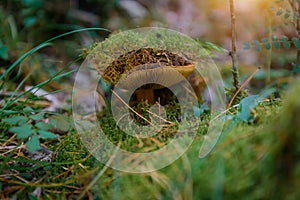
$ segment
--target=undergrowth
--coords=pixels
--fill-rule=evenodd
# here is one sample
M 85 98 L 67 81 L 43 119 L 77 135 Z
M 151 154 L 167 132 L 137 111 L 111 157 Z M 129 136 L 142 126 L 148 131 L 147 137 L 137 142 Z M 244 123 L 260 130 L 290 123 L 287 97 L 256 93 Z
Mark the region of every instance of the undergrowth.
M 122 148 L 132 152 L 147 152 L 157 150 L 170 142 L 173 137 L 181 137 L 181 134 L 175 135 L 179 125 L 189 128 L 194 122 L 198 129 L 195 139 L 189 150 L 179 159 L 169 166 L 157 171 L 141 174 L 129 174 L 110 169 L 95 159 L 82 143 L 79 135 L 74 128 L 71 121 L 66 121 L 71 114 L 69 110 L 59 116 L 66 124 L 55 118 L 59 115 L 52 113 L 44 113 L 40 110 L 27 107 L 23 110 L 25 103 L 19 99 L 26 96 L 34 89 L 39 89 L 51 81 L 69 75 L 75 71 L 62 71 L 50 79 L 36 86 L 30 92 L 18 93 L 19 85 L 14 94 L 5 99 L 4 105 L 0 111 L 1 118 L 0 127 L 0 162 L 0 198 L 33 199 L 73 199 L 77 198 L 120 199 L 139 199 L 141 194 L 147 199 L 234 199 L 238 198 L 249 199 L 265 199 L 289 196 L 293 200 L 300 196 L 298 190 L 290 190 L 287 185 L 299 186 L 299 180 L 293 177 L 299 177 L 299 150 L 296 143 L 300 139 L 292 127 L 299 121 L 299 104 L 293 97 L 293 93 L 300 93 L 296 89 L 289 94 L 287 99 L 291 99 L 282 107 L 280 100 L 274 98 L 264 99 L 274 93 L 273 89 L 266 90 L 259 94 L 240 98 L 238 103 L 229 108 L 223 113 L 226 121 L 222 136 L 217 145 L 210 155 L 202 159 L 198 158 L 199 149 L 206 135 L 210 120 L 210 113 L 204 105 L 194 108 L 194 113 L 200 121 L 200 125 L 194 121 L 185 121 L 186 124 L 180 124 L 181 120 L 176 103 L 172 104 L 167 115 L 167 119 L 172 125 L 164 127 L 158 135 L 145 139 L 131 136 L 119 130 L 108 107 L 97 114 L 100 124 L 109 140 Z M 51 43 L 56 37 L 40 45 L 25 54 L 8 68 L 0 77 L 1 89 L 5 87 L 4 77 L 11 76 L 11 72 L 28 56 Z M 137 104 L 136 109 L 147 116 L 147 104 Z M 26 103 L 34 103 L 35 99 L 27 98 Z M 131 123 L 141 123 L 137 120 Z M 68 129 L 63 128 L 68 124 Z
M 2 147 L 1 151 L 2 159 L 0 182 L 1 180 L 2 197 L 9 197 L 12 193 L 18 198 L 27 199 L 36 197 L 35 192 L 40 191 L 43 199 L 64 199 L 75 198 L 82 194 L 99 198 L 105 198 L 134 199 L 138 198 L 140 193 L 147 194 L 147 199 L 160 198 L 173 198 L 177 197 L 188 198 L 192 196 L 197 199 L 208 198 L 214 195 L 224 195 L 225 199 L 236 197 L 247 197 L 250 189 L 256 188 L 257 181 L 264 177 L 261 170 L 265 170 L 262 157 L 272 151 L 272 138 L 280 137 L 267 128 L 272 126 L 272 120 L 275 114 L 279 116 L 282 110 L 280 100 L 262 102 L 255 110 L 260 120 L 250 126 L 246 123 L 239 124 L 236 128 L 232 129 L 228 123 L 221 139 L 211 155 L 204 159 L 197 159 L 198 150 L 203 139 L 203 131 L 207 125 L 200 129 L 192 146 L 184 156 L 171 165 L 159 171 L 143 174 L 128 174 L 108 169 L 87 192 L 84 192 L 86 188 L 104 166 L 89 153 L 82 144 L 79 136 L 74 129 L 62 135 L 56 140 L 52 140 L 46 143 L 51 152 L 43 152 L 43 156 L 33 155 L 24 148 L 16 148 L 16 138 L 1 134 L 1 147 L 15 146 L 9 150 Z M 130 150 L 140 150 L 138 141 L 126 137 L 113 129 L 115 123 L 109 117 L 102 114 L 101 120 L 106 124 L 106 134 L 113 141 L 122 141 L 123 148 Z M 270 184 L 266 182 L 259 191 L 252 195 L 263 196 L 262 192 Z M 144 145 L 154 146 L 157 144 L 145 141 Z M 50 156 L 49 160 L 42 161 L 37 159 L 46 157 Z M 272 170 L 272 166 L 268 165 L 268 169 Z M 219 180 L 219 176 L 225 178 Z

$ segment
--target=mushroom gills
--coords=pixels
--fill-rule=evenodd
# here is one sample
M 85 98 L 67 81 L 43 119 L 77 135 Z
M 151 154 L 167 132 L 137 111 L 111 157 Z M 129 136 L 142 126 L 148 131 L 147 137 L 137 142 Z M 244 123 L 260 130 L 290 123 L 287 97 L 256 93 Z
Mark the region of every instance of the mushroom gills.
M 156 62 L 151 64 L 147 64 L 147 66 L 143 65 L 144 66 L 138 66 L 132 70 L 127 73 L 123 78 L 121 78 L 119 84 L 118 82 L 118 87 L 131 91 L 136 90 L 135 94 L 136 94 L 136 102 L 144 101 L 148 101 L 149 104 L 154 104 L 157 95 L 159 91 L 163 92 L 164 90 L 159 89 L 168 88 L 173 85 L 178 84 L 182 81 L 186 80 L 186 77 L 192 73 L 194 69 L 194 65 L 184 66 L 162 66 Z M 141 83 L 145 84 L 141 86 Z M 164 83 L 162 85 L 158 83 Z M 167 98 L 163 98 L 164 100 Z

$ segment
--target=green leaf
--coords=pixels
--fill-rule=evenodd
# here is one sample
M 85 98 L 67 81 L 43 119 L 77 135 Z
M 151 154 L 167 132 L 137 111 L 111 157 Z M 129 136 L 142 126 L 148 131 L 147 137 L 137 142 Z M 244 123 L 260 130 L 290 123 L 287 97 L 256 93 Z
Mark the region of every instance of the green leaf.
M 194 106 L 193 105 L 194 114 L 196 117 L 200 117 L 204 112 L 204 110 L 198 107 Z
M 300 51 L 300 43 L 298 38 L 294 37 L 293 36 L 292 40 L 294 44 L 298 51 L 299 49 Z
M 261 46 L 259 41 L 255 40 L 252 41 L 252 42 L 254 45 L 255 50 L 258 52 L 262 51 L 261 50 Z
M 243 45 L 244 43 L 244 48 L 242 49 L 247 50 L 251 49 L 251 45 L 248 43 L 244 42 Z
M 39 199 L 35 196 L 33 195 L 35 194 L 30 194 L 29 196 L 29 200 L 37 200 Z
M 37 122 L 35 125 L 35 127 L 39 129 L 40 130 L 48 130 L 54 127 L 53 126 L 53 125 L 49 123 L 50 124 L 48 124 L 44 122 Z
M 293 21 L 296 22 L 297 22 L 299 15 L 299 13 L 295 12 L 293 17 Z
M 283 10 L 281 9 L 279 9 L 276 14 L 278 16 L 279 16 L 283 14 Z
M 268 38 L 263 38 L 262 40 L 266 49 L 269 50 L 271 49 L 271 45 Z
M 204 44 L 204 48 L 210 51 L 220 52 L 224 52 L 224 48 L 221 47 L 213 43 L 205 41 Z
M 258 95 L 253 95 L 246 97 L 240 101 L 239 108 L 239 110 L 237 114 L 237 118 L 245 122 L 247 122 L 250 120 L 251 116 L 251 109 L 255 108 L 255 107 L 260 103 L 258 102 L 263 100 L 275 92 L 277 90 L 274 88 L 270 88 L 265 90 L 264 90 Z
M 30 118 L 37 121 L 39 120 L 42 120 L 44 116 L 44 113 L 37 113 L 39 114 L 31 115 Z
M 52 118 L 49 123 L 50 124 L 54 127 L 55 127 L 57 123 L 57 119 L 56 118 Z
M 40 130 L 38 132 L 41 136 L 43 139 L 52 139 L 57 138 L 60 136 L 58 135 L 48 131 Z
M 285 49 L 289 49 L 291 47 L 291 43 L 289 42 L 288 37 L 284 36 L 282 36 L 283 45 Z
M 1 115 L 2 113 L 5 117 L 6 116 L 14 114 L 19 114 L 20 112 L 19 111 L 9 110 L 1 110 Z
M 14 125 L 18 125 L 17 124 L 21 125 L 27 122 L 28 120 L 28 118 L 24 116 L 15 116 L 7 118 L 6 118 L 1 121 L 4 122 Z
M 27 28 L 37 24 L 38 22 L 38 18 L 34 16 L 30 16 L 26 17 L 23 21 L 24 26 L 27 27 Z
M 251 109 L 255 107 L 258 103 L 257 98 L 258 100 L 259 95 L 254 95 L 246 97 L 240 101 L 239 107 L 240 109 L 238 113 L 237 114 L 237 118 L 245 122 L 248 122 L 251 116 Z
M 8 48 L 9 47 L 0 45 L 0 58 L 4 60 L 7 60 L 8 58 Z
M 298 65 L 294 65 L 293 68 L 293 73 L 300 74 L 300 68 L 299 63 Z
M 35 111 L 29 106 L 27 106 L 22 110 L 28 113 Z
M 286 19 L 290 17 L 290 13 L 288 11 L 286 14 L 285 12 L 284 18 Z
M 111 84 L 108 83 L 103 80 L 103 78 L 100 78 L 100 83 L 101 87 L 103 90 L 103 91 L 108 93 L 111 89 Z
M 41 149 L 39 139 L 37 135 L 33 135 L 26 143 L 27 149 L 30 151 L 36 151 L 40 149 Z
M 276 49 L 280 49 L 280 45 L 281 46 L 279 41 L 277 37 L 273 36 L 272 37 L 273 44 Z
M 27 138 L 34 133 L 35 133 L 33 129 L 32 130 L 32 125 L 30 124 L 25 124 L 25 125 L 13 127 L 10 128 L 9 131 L 17 134 L 17 138 L 25 139 Z
M 41 8 L 44 4 L 45 3 L 41 0 L 23 0 L 22 2 L 26 7 Z

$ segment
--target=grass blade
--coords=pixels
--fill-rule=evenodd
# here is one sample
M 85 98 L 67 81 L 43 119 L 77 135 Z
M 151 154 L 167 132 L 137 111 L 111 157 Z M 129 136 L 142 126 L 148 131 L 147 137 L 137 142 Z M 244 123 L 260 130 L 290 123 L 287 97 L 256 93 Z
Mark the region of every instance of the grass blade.
M 59 38 L 76 33 L 86 31 L 106 31 L 111 32 L 110 30 L 102 28 L 83 28 L 85 29 L 80 29 L 71 31 L 54 37 L 46 41 L 35 47 L 29 51 L 25 53 L 10 66 L 0 77 L 0 81 L 12 70 L 25 59 L 25 58 L 39 50 L 47 46 L 51 45 L 50 41 L 51 42 Z

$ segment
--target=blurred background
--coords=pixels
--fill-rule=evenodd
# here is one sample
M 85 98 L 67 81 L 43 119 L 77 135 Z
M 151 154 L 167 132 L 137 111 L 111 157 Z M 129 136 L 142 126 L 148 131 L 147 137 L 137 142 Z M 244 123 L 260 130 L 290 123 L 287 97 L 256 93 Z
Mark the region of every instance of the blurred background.
M 28 50 L 50 38 L 72 30 L 89 27 L 100 27 L 115 31 L 126 30 L 141 27 L 158 26 L 176 30 L 196 39 L 213 43 L 225 49 L 216 61 L 222 70 L 226 71 L 231 64 L 229 54 L 231 47 L 231 31 L 229 1 L 219 0 L 104 0 L 71 0 L 63 1 L 55 0 L 51 1 L 39 0 L 1 0 L 0 5 L 0 72 L 3 73 L 5 69 Z M 287 10 L 289 6 L 286 1 L 264 0 L 241 0 L 236 2 L 238 53 L 242 81 L 258 67 L 277 70 L 274 74 L 276 78 L 287 75 L 286 70 L 291 69 L 291 64 L 296 57 L 296 50 L 290 49 L 271 52 L 263 49 L 259 52 L 252 49 L 244 49 L 245 43 L 250 43 L 254 40 L 259 40 L 270 37 L 270 31 L 274 35 L 284 35 L 289 37 L 296 36 L 295 28 L 289 24 L 283 25 L 291 20 L 278 15 L 278 9 Z M 109 32 L 100 31 L 96 32 L 84 32 L 65 37 L 55 41 L 55 45 L 42 49 L 24 62 L 22 72 L 18 72 L 24 76 L 30 72 L 32 84 L 44 80 L 43 76 L 48 76 L 54 73 L 68 62 L 76 60 L 85 48 L 89 47 L 93 42 L 102 40 L 108 36 Z M 264 86 L 264 81 L 258 80 L 251 85 Z M 259 79 L 266 79 L 262 71 Z M 60 88 L 53 83 L 48 87 Z
M 1 11 L 1 36 L 4 36 L 5 24 L 10 26 L 11 31 L 14 37 L 18 36 L 27 41 L 36 42 L 40 42 L 47 38 L 76 27 L 104 27 L 113 30 L 121 30 L 149 26 L 160 26 L 174 29 L 187 34 L 192 37 L 198 37 L 218 44 L 226 48 L 230 48 L 230 22 L 229 5 L 228 1 L 220 0 L 212 0 L 208 1 L 202 0 L 99 0 L 76 0 L 60 1 L 56 0 L 52 1 L 36 0 L 2 0 L 0 5 Z M 269 3 L 268 0 L 265 1 L 253 0 L 236 1 L 236 7 L 239 38 L 240 41 L 247 41 L 259 36 L 264 36 L 266 32 L 268 9 L 266 9 Z
M 51 142 L 45 141 L 45 145 L 57 152 L 54 165 L 39 165 L 27 163 L 19 149 L 20 141 L 9 133 L 7 125 L 0 127 L 1 147 L 9 146 L 1 150 L 0 169 L 4 172 L 0 177 L 0 200 L 2 188 L 9 195 L 16 191 L 31 191 L 35 200 L 36 192 L 42 193 L 41 185 L 46 184 L 45 191 L 51 195 L 67 194 L 71 198 L 75 193 L 84 191 L 96 172 L 92 167 L 103 170 L 84 148 L 76 131 L 72 127 L 70 98 L 75 75 L 84 58 L 84 53 L 95 41 L 103 41 L 111 32 L 116 33 L 120 31 L 143 27 L 164 27 L 179 31 L 195 39 L 215 54 L 214 59 L 228 87 L 232 85 L 231 60 L 229 53 L 231 49 L 231 26 L 229 0 L 51 0 L 0 0 L 0 108 L 4 107 L 7 99 L 15 95 L 21 106 L 12 103 L 4 109 L 15 109 L 17 118 L 28 102 L 37 115 L 41 108 L 54 112 L 41 119 L 30 119 L 29 123 L 35 126 L 41 121 L 47 123 L 55 117 L 53 132 L 59 134 L 60 138 Z M 251 119 L 243 124 L 233 133 L 224 136 L 229 138 L 207 159 L 198 159 L 198 146 L 194 145 L 189 154 L 190 160 L 185 157 L 170 167 L 147 175 L 125 174 L 108 169 L 102 179 L 96 194 L 118 199 L 137 199 L 126 197 L 143 195 L 144 199 L 150 194 L 158 199 L 191 199 L 186 197 L 195 196 L 204 199 L 222 199 L 223 192 L 229 200 L 240 196 L 249 199 L 299 199 L 299 153 L 298 147 L 299 135 L 295 126 L 299 125 L 299 99 L 296 94 L 300 89 L 291 91 L 288 98 L 292 100 L 283 113 L 277 101 L 268 101 L 254 113 L 251 108 Z M 297 52 L 300 56 L 300 37 L 297 33 L 297 24 L 299 24 L 299 13 L 294 13 L 290 3 L 300 1 L 286 0 L 235 0 L 236 4 L 237 42 L 240 79 L 241 84 L 259 67 L 263 68 L 255 76 L 248 85 L 250 93 L 258 93 L 268 86 L 274 86 L 278 89 L 284 89 L 288 86 L 289 78 L 296 74 L 300 74 L 300 65 L 296 63 Z M 58 38 L 52 44 L 32 53 L 18 65 L 11 67 L 13 63 L 37 46 L 52 38 L 70 31 L 92 27 L 101 27 L 112 31 L 85 31 Z M 34 95 L 45 98 L 36 98 L 22 92 L 35 86 L 39 89 Z M 14 188 L 14 182 L 6 183 L 8 174 L 12 174 L 12 181 L 22 181 Z M 89 74 L 83 74 L 79 77 L 84 81 L 90 78 Z M 89 96 L 82 94 L 82 101 L 90 101 Z M 279 38 L 277 46 L 271 42 L 275 37 Z M 174 198 L 179 193 L 184 193 L 181 198 Z M 40 89 L 39 83 L 48 82 Z M 55 111 L 62 113 L 57 119 Z M 100 117 L 105 120 L 109 121 L 109 117 Z M 59 77 L 59 82 L 51 79 Z M 204 83 L 199 81 L 195 87 Z M 25 116 L 33 111 L 27 110 Z M 56 186 L 61 180 L 63 185 Z M 228 132 L 232 130 L 230 122 Z M 29 184 L 25 179 L 32 180 Z M 10 146 L 13 140 L 17 142 Z M 66 199 L 58 197 L 53 199 Z

